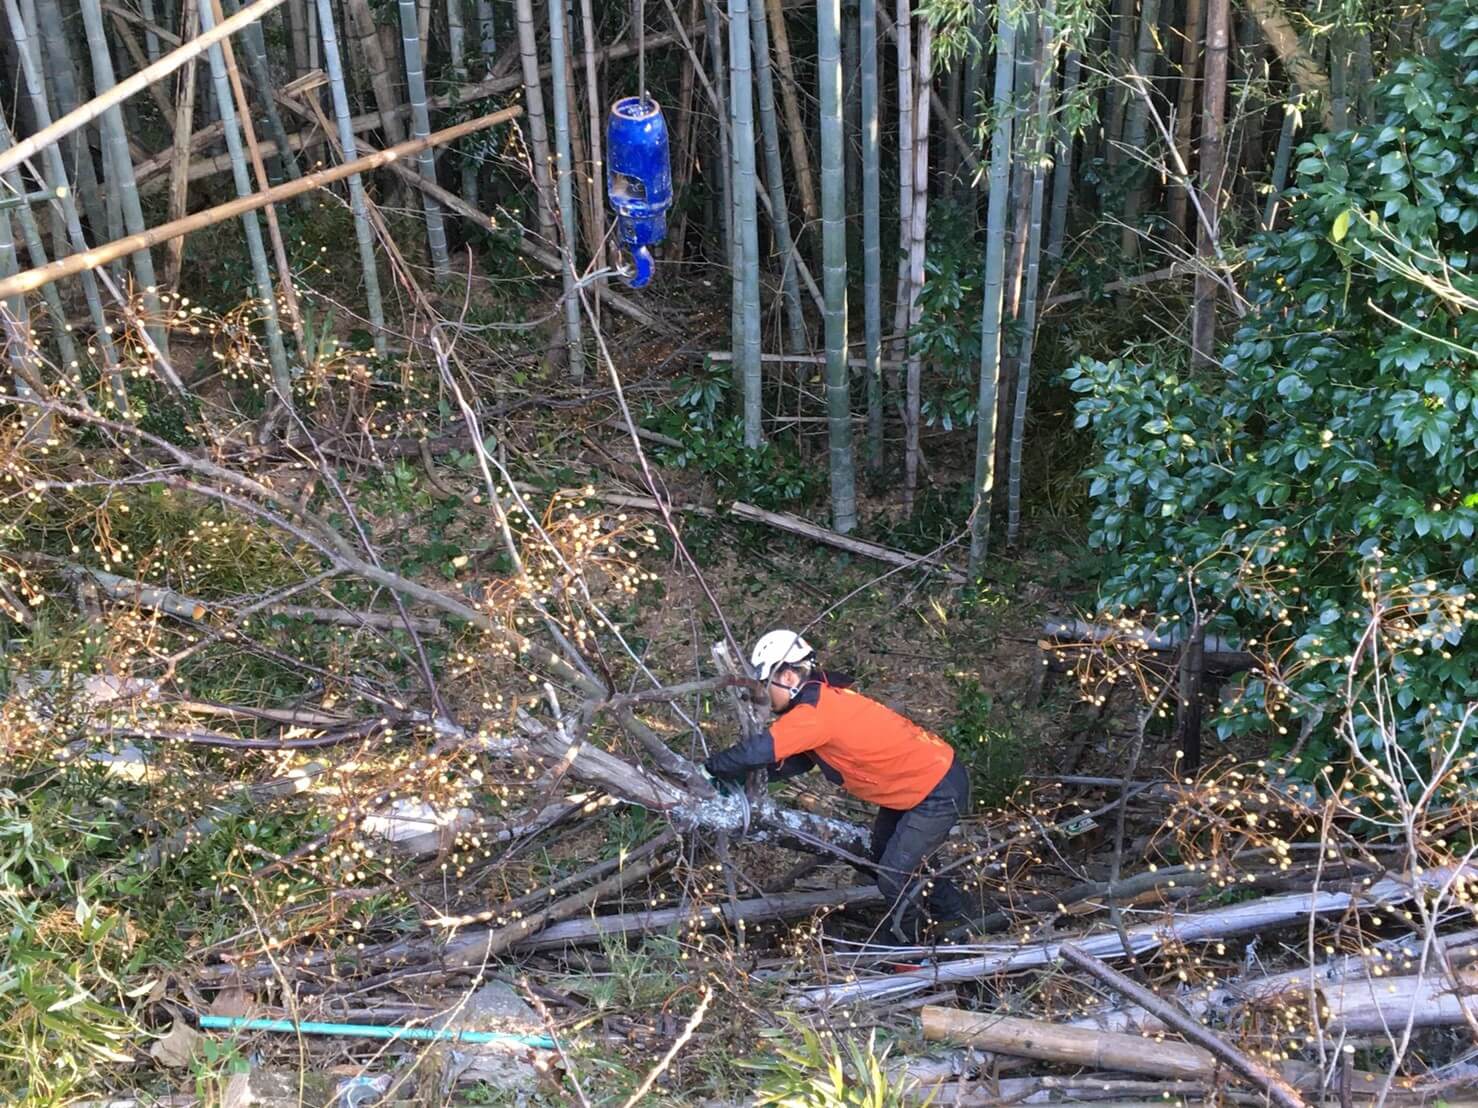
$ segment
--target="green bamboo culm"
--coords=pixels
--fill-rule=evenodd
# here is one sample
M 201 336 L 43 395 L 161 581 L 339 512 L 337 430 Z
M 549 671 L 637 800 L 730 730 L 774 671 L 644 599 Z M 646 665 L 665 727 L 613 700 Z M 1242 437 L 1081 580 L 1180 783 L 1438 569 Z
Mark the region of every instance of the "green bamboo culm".
M 1061 263 L 1066 233 L 1068 202 L 1071 194 L 1074 140 L 1070 124 L 1064 119 L 1056 123 L 1053 168 L 1053 187 L 1049 230 L 1046 247 L 1047 258 L 1054 263 Z M 1081 49 L 1073 48 L 1068 53 L 1065 60 L 1062 90 L 1062 103 L 1067 106 L 1073 101 L 1079 83 L 1082 65 Z
M 39 43 L 27 33 L 27 27 L 15 0 L 3 0 L 13 39 L 20 58 L 28 97 L 38 129 L 49 126 L 52 120 L 47 100 Z M 95 274 L 85 270 L 80 277 L 98 352 L 101 356 L 103 374 L 108 381 L 111 406 L 119 413 L 128 412 L 128 399 L 115 348 L 110 336 Z M 73 194 L 70 188 L 61 146 L 53 142 L 44 149 L 45 183 L 49 189 L 60 191 L 59 205 L 67 240 L 73 253 L 85 253 L 88 248 Z M 13 145 L 13 137 L 7 130 L 5 146 Z M 74 374 L 81 366 L 73 365 L 68 367 Z
M 555 236 L 553 186 L 549 176 L 550 153 L 548 147 L 545 114 L 532 0 L 515 0 L 516 25 L 524 90 L 524 102 L 532 174 L 535 184 L 539 233 L 546 242 L 552 244 Z
M 735 359 L 743 383 L 744 441 L 752 450 L 762 445 L 762 374 L 758 231 L 751 38 L 750 0 L 729 0 L 729 43 L 734 163 L 734 189 L 739 266 L 732 279 L 737 283 L 739 315 L 735 335 Z
M 1026 263 L 1020 317 L 1021 335 L 1009 454 L 1007 543 L 1014 546 L 1019 537 L 1022 464 L 1026 414 L 1035 344 L 1042 241 L 1048 134 L 1051 124 L 1056 44 L 1054 36 L 1054 0 L 1043 0 L 1041 17 L 1040 59 L 1035 76 L 1037 94 L 1035 127 L 1030 141 L 1031 185 Z
M 412 138 L 423 138 L 430 134 L 429 116 L 416 0 L 399 0 L 399 12 L 409 101 L 412 119 Z M 431 268 L 437 281 L 444 281 L 450 274 L 449 254 L 441 207 L 435 199 L 423 191 L 421 195 L 425 219 Z M 423 179 L 435 182 L 436 174 L 433 151 L 428 148 L 417 155 L 417 166 Z
M 138 193 L 122 110 L 116 106 L 105 110 L 100 120 L 106 173 L 112 191 L 116 191 L 121 207 L 125 231 L 129 236 L 142 234 L 146 228 Z M 95 92 L 100 94 L 112 88 L 116 83 L 99 0 L 80 0 L 79 4 L 91 57 Z M 160 320 L 160 305 L 152 254 L 147 248 L 132 253 L 133 274 L 146 311 L 151 319 Z M 149 327 L 150 336 L 161 351 L 166 350 L 166 330 L 157 322 Z
M 770 56 L 769 33 L 763 0 L 747 0 L 750 20 L 751 41 L 760 128 L 765 160 L 765 175 L 775 247 L 782 262 L 782 290 L 785 308 L 787 349 L 793 353 L 805 352 L 807 345 L 805 318 L 801 303 L 794 242 L 790 226 L 775 100 L 774 76 Z
M 349 190 L 357 244 L 360 256 L 368 314 L 371 324 L 376 353 L 383 358 L 388 352 L 384 313 L 378 274 L 374 237 L 368 213 L 366 196 L 361 175 L 355 174 L 349 178 Z M 357 155 L 344 75 L 335 26 L 331 0 L 316 0 L 318 21 L 343 161 L 353 161 Z
M 300 167 L 293 153 L 289 138 L 275 99 L 270 91 L 275 87 L 271 73 L 264 33 L 260 22 L 252 22 L 241 33 L 247 48 L 239 53 L 245 56 L 249 76 L 257 91 L 267 120 L 269 133 L 278 147 L 277 158 L 281 173 L 286 179 L 295 180 L 301 177 Z M 234 15 L 241 5 L 241 0 L 224 0 L 225 15 Z M 311 206 L 311 199 L 305 196 L 300 205 L 307 211 Z
M 1271 177 L 1271 188 L 1262 214 L 1260 226 L 1262 230 L 1273 230 L 1286 183 L 1293 150 L 1297 119 L 1297 113 L 1286 109 L 1280 130 Z
M 1135 73 L 1129 78 L 1136 86 L 1127 105 L 1123 141 L 1130 158 L 1132 177 L 1125 199 L 1124 226 L 1121 232 L 1121 248 L 1126 258 L 1132 259 L 1138 255 L 1140 240 L 1136 225 L 1144 207 L 1146 186 L 1150 175 L 1148 166 L 1142 164 L 1142 155 L 1147 139 L 1150 106 L 1146 98 L 1154 95 L 1152 79 L 1159 40 L 1160 0 L 1142 0 L 1135 58 Z
M 476 0 L 476 12 L 479 29 L 479 44 L 485 77 L 490 72 L 496 57 L 496 32 L 494 12 L 491 0 Z
M 978 575 L 989 550 L 996 439 L 996 416 L 1001 364 L 1001 340 L 1005 258 L 1005 227 L 1007 214 L 1013 123 L 1013 88 L 1015 69 L 1016 15 L 1005 2 L 997 8 L 996 62 L 992 100 L 993 125 L 983 271 L 984 294 L 981 330 L 981 364 L 977 408 L 977 428 L 975 490 L 968 569 L 971 575 Z
M 555 155 L 561 246 L 561 274 L 563 281 L 563 308 L 569 372 L 575 382 L 583 380 L 584 362 L 581 311 L 576 272 L 576 218 L 574 194 L 569 105 L 567 37 L 564 0 L 550 0 L 548 7 L 553 98 L 552 105 L 555 136 Z
M 77 351 L 58 290 L 54 282 L 43 286 L 42 292 L 54 325 L 54 336 L 63 371 L 68 374 L 74 373 L 79 365 Z M 23 203 L 12 209 L 16 224 L 21 228 L 21 236 L 25 242 L 32 266 L 41 267 L 48 264 L 49 258 L 34 214 L 29 203 Z M 7 197 L 21 197 L 24 192 L 24 185 L 19 172 L 13 170 L 3 175 L 4 193 Z M 0 151 L 13 145 L 13 136 L 0 113 Z
M 57 110 L 64 115 L 77 108 L 82 100 L 76 81 L 76 69 L 72 60 L 58 0 L 22 0 L 21 13 L 26 25 L 14 33 L 17 40 L 30 33 L 27 28 L 36 28 L 32 44 L 35 60 L 54 94 Z M 97 234 L 108 225 L 92 153 L 87 138 L 87 129 L 80 128 L 65 138 L 64 162 L 80 196 L 83 211 Z M 64 249 L 59 243 L 55 252 L 60 255 Z
M 883 466 L 883 401 L 881 355 L 881 276 L 879 108 L 877 46 L 877 0 L 859 0 L 859 56 L 860 76 L 864 355 L 867 395 L 867 465 L 876 474 Z
M 715 175 L 720 185 L 720 200 L 721 224 L 725 256 L 733 260 L 735 248 L 731 140 L 731 126 L 717 127 L 717 149 L 718 171 Z M 711 82 L 720 102 L 720 117 L 731 121 L 728 91 L 724 60 L 722 27 L 716 0 L 704 0 L 707 49 L 712 69 Z
M 260 227 L 255 210 L 241 216 L 259 302 L 267 345 L 273 388 L 279 403 L 290 408 L 292 403 L 292 378 L 277 312 L 276 297 Z M 215 105 L 223 127 L 227 148 L 231 161 L 234 186 L 238 197 L 250 197 L 254 192 L 248 172 L 248 164 L 222 49 L 218 43 L 208 48 L 207 55 L 211 71 Z M 201 33 L 209 32 L 216 24 L 211 0 L 203 0 L 198 9 Z
M 846 216 L 843 137 L 843 96 L 840 51 L 840 0 L 818 0 L 817 15 L 823 252 L 823 276 L 830 481 L 834 529 L 846 535 L 856 527 L 855 473 L 851 437 L 850 385 L 847 352 L 847 277 Z

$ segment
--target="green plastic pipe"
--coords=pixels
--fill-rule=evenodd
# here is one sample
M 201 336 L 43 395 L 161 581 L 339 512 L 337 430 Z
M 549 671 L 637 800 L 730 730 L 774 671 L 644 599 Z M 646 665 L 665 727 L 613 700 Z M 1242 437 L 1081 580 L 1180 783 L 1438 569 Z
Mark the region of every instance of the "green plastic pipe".
M 452 1029 L 418 1028 L 309 1021 L 298 1022 L 289 1020 L 202 1015 L 199 1020 L 201 1028 L 234 1031 L 263 1031 L 302 1034 L 335 1035 L 360 1038 L 441 1041 L 449 1040 L 472 1044 L 510 1043 L 547 1049 L 555 1048 L 554 1040 L 548 1036 Z

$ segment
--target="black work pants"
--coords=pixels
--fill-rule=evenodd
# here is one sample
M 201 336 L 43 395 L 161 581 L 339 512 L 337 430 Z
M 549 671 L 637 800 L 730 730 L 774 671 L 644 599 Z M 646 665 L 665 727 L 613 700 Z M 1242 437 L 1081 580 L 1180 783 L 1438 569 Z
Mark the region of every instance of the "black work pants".
M 970 786 L 967 772 L 957 757 L 947 773 L 929 794 L 910 810 L 880 808 L 874 824 L 871 853 L 878 866 L 877 884 L 884 898 L 890 920 L 898 899 L 920 873 L 925 859 L 944 842 L 951 828 L 970 811 Z M 964 915 L 967 907 L 965 899 L 953 882 L 943 879 L 934 882 L 928 897 L 916 898 L 934 919 L 947 919 Z M 905 918 L 916 914 L 906 911 Z

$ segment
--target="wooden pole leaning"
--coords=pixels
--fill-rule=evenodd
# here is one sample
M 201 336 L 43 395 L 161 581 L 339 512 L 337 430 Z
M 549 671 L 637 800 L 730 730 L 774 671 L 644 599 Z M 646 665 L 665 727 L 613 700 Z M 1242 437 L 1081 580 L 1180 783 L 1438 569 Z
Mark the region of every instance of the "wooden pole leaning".
M 126 237 L 18 274 L 0 281 L 0 299 L 32 291 L 54 281 L 107 264 L 127 254 L 165 242 L 271 204 L 286 200 L 358 173 L 364 173 L 518 117 L 524 112 L 521 106 L 512 106 L 444 129 L 421 139 L 413 139 L 360 158 L 150 229 L 141 234 Z
M 178 69 L 213 45 L 281 5 L 286 0 L 258 0 L 228 19 L 224 20 L 209 32 L 196 37 L 154 63 L 116 84 L 106 92 L 81 105 L 46 127 L 0 154 L 0 173 L 18 167 L 26 160 L 128 98 Z

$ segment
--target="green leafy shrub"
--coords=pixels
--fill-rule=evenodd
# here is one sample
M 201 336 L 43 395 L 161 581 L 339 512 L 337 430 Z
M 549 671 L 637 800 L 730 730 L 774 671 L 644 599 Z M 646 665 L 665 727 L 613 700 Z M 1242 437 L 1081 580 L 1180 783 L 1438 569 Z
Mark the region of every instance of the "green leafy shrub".
M 1222 372 L 1183 372 L 1168 364 L 1082 362 L 1066 374 L 1079 399 L 1077 425 L 1092 429 L 1099 455 L 1089 470 L 1093 542 L 1110 555 L 1103 606 L 1183 620 L 1216 609 L 1213 626 L 1281 660 L 1278 677 L 1248 682 L 1241 702 L 1219 719 L 1223 734 L 1272 730 L 1284 736 L 1307 730 L 1309 767 L 1334 754 L 1332 727 L 1345 697 L 1345 681 L 1377 596 L 1403 626 L 1407 649 L 1380 660 L 1397 692 L 1396 740 L 1414 752 L 1447 733 L 1478 695 L 1478 651 L 1461 649 L 1478 559 L 1472 540 L 1478 519 L 1478 287 L 1471 269 L 1478 231 L 1478 18 L 1464 1 L 1435 8 L 1429 27 L 1433 53 L 1401 61 L 1376 89 L 1382 121 L 1337 136 L 1321 135 L 1301 149 L 1286 229 L 1257 237 L 1248 251 L 1250 311 L 1224 350 Z M 1373 748 L 1383 740 L 1374 724 L 1356 723 L 1358 741 Z
M 776 1105 L 800 1108 L 900 1108 L 910 1102 L 909 1095 L 913 1081 L 891 1074 L 886 1065 L 888 1048 L 879 1049 L 873 1033 L 865 1043 L 847 1038 L 844 1048 L 829 1032 L 818 1032 L 792 1013 L 784 1012 L 784 1026 L 760 1032 L 772 1044 L 774 1053 L 739 1062 L 742 1067 L 758 1072 L 759 1079 L 754 1101 L 756 1105 Z
M 682 443 L 680 447 L 662 449 L 657 458 L 664 465 L 701 471 L 713 482 L 716 491 L 722 500 L 742 500 L 770 510 L 793 511 L 816 498 L 824 487 L 825 471 L 806 464 L 779 439 L 767 439 L 757 450 L 745 446 L 743 417 L 723 415 L 733 382 L 728 365 L 707 363 L 694 375 L 677 381 L 677 401 L 662 412 L 655 426 Z

